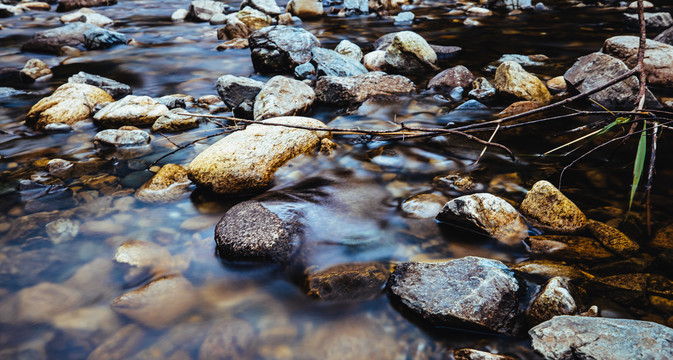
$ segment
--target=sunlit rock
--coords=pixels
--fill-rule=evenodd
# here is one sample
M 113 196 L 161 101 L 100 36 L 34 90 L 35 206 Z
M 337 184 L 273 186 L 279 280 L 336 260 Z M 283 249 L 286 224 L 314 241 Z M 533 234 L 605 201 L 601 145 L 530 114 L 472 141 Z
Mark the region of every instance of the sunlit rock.
M 51 69 L 41 60 L 37 59 L 29 59 L 26 63 L 23 69 L 19 72 L 22 81 L 27 82 L 34 82 L 39 80 L 43 80 L 51 77 L 52 73 Z
M 94 120 L 97 125 L 104 128 L 116 128 L 127 125 L 134 126 L 147 126 L 152 125 L 157 118 L 170 112 L 166 106 L 147 96 L 139 96 L 129 95 L 121 99 L 105 106 L 94 115 Z
M 362 60 L 363 56 L 362 50 L 359 46 L 348 40 L 342 40 L 337 46 L 334 50 L 338 53 L 349 57 L 359 62 Z
M 551 100 L 551 96 L 547 88 L 539 78 L 523 69 L 517 62 L 507 61 L 501 64 L 496 71 L 494 83 L 497 91 L 505 93 L 521 99 L 539 102 L 545 104 Z
M 149 180 L 138 189 L 135 194 L 136 198 L 144 202 L 151 203 L 163 203 L 175 201 L 184 198 L 189 195 L 191 182 L 188 177 L 188 173 L 186 169 L 179 165 L 173 164 L 166 164 Z
M 300 115 L 308 111 L 316 98 L 314 90 L 303 82 L 279 75 L 272 78 L 268 81 L 256 96 L 253 111 L 255 121 L 278 117 Z
M 673 46 L 656 41 L 651 40 L 647 40 L 644 60 L 643 65 L 647 78 L 647 83 L 654 86 L 669 87 L 673 86 Z M 639 37 L 635 36 L 614 36 L 606 40 L 601 51 L 623 61 L 630 69 L 637 65 L 637 56 L 639 45 Z
M 316 84 L 315 91 L 319 100 L 324 103 L 342 106 L 350 106 L 357 105 L 367 100 L 377 99 L 382 100 L 393 99 L 401 96 L 408 95 L 415 91 L 415 85 L 406 77 L 399 75 L 388 75 L 382 72 L 371 72 L 366 74 L 349 77 L 339 77 L 325 76 L 320 78 Z
M 287 13 L 289 13 L 302 19 L 309 19 L 319 17 L 325 14 L 322 1 L 318 0 L 290 0 L 287 4 L 286 9 Z
M 587 227 L 593 236 L 604 246 L 613 252 L 625 257 L 631 256 L 640 249 L 640 246 L 619 230 L 601 222 L 593 220 L 589 220 Z
M 521 213 L 535 226 L 544 230 L 561 233 L 575 233 L 583 229 L 587 222 L 586 217 L 578 207 L 549 182 L 543 180 L 535 183 L 522 202 L 520 208 Z
M 526 313 L 531 325 L 536 325 L 548 320 L 558 315 L 574 315 L 579 312 L 579 308 L 576 289 L 572 286 L 566 278 L 560 277 L 554 277 L 547 282 L 536 296 L 533 302 L 528 309 Z
M 436 69 L 437 56 L 426 40 L 416 33 L 409 31 L 403 31 L 394 34 L 391 43 L 385 50 L 386 69 L 395 73 L 404 74 L 412 74 L 424 71 Z

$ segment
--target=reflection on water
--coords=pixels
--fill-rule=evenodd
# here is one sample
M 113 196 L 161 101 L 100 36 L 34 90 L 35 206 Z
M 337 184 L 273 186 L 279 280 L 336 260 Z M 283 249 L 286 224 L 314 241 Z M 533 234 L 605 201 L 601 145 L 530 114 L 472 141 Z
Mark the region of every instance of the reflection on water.
M 90 142 L 97 130 L 91 123 L 64 134 L 33 134 L 20 123 L 30 107 L 80 70 L 104 76 L 132 85 L 134 94 L 157 97 L 180 92 L 196 98 L 215 93 L 214 81 L 223 74 L 269 78 L 253 72 L 248 50 L 216 51 L 215 25 L 170 22 L 170 13 L 187 5 L 180 0 L 161 1 L 122 1 L 117 5 L 96 10 L 116 20 L 114 28 L 139 43 L 86 53 L 74 58 L 20 53 L 18 49 L 34 32 L 61 25 L 55 12 L 31 12 L 28 16 L 3 19 L 0 50 L 1 66 L 21 68 L 29 58 L 40 58 L 52 67 L 55 75 L 47 82 L 28 84 L 3 79 L 0 86 L 14 87 L 21 94 L 0 91 L 0 349 L 0 355 L 57 359 L 190 359 L 215 357 L 288 359 L 397 358 L 448 358 L 454 349 L 466 346 L 535 359 L 526 340 L 445 328 L 431 328 L 395 310 L 385 296 L 362 302 L 321 302 L 304 295 L 302 275 L 271 265 L 231 264 L 216 258 L 213 229 L 226 210 L 245 198 L 218 198 L 194 190 L 190 198 L 168 204 L 144 204 L 132 195 L 151 175 L 146 169 L 159 157 L 173 150 L 175 145 L 158 135 L 152 135 L 152 153 L 132 160 L 100 159 Z M 525 189 L 538 179 L 557 179 L 562 160 L 522 156 L 516 164 L 499 152 L 488 153 L 476 168 L 471 166 L 482 148 L 461 138 L 443 137 L 402 141 L 376 141 L 360 136 L 347 135 L 335 138 L 341 146 L 331 155 L 299 157 L 279 170 L 272 194 L 286 194 L 274 199 L 277 213 L 300 212 L 306 228 L 305 240 L 313 243 L 304 256 L 309 269 L 347 262 L 381 261 L 388 266 L 407 260 L 428 260 L 477 255 L 512 263 L 526 259 L 525 249 L 504 247 L 478 235 L 436 225 L 434 219 L 418 219 L 404 213 L 401 203 L 417 194 L 440 194 L 433 177 L 470 172 L 476 186 L 517 203 L 523 198 Z M 418 21 L 411 27 L 393 27 L 391 19 L 374 17 L 326 18 L 302 23 L 329 48 L 347 38 L 369 51 L 378 36 L 402 29 L 413 29 L 433 44 L 461 46 L 464 51 L 441 66 L 465 65 L 478 76 L 493 76 L 489 65 L 505 54 L 546 54 L 551 60 L 530 69 L 544 79 L 562 74 L 577 57 L 597 50 L 607 36 L 624 33 L 620 12 L 589 8 L 525 14 L 516 17 L 500 14 L 479 20 L 483 26 L 463 27 L 464 17 L 447 15 L 456 4 L 441 2 L 414 9 Z M 398 125 L 438 126 L 489 117 L 509 104 L 496 102 L 477 112 L 454 110 L 457 104 L 424 92 L 391 104 L 366 103 L 351 115 L 336 109 L 317 106 L 310 114 L 336 127 L 387 128 Z M 623 209 L 630 180 L 632 148 L 603 151 L 570 171 L 563 190 L 583 208 L 597 215 L 608 213 L 607 207 Z M 574 126 L 568 123 L 516 134 L 503 132 L 500 139 L 518 154 L 537 154 L 565 140 L 542 136 Z M 673 174 L 662 165 L 652 198 L 654 219 L 658 224 L 669 219 L 670 194 L 664 185 Z M 135 269 L 112 261 L 120 245 L 150 243 L 133 249 L 141 257 L 161 255 L 161 260 Z M 666 315 L 637 305 L 630 308 L 605 300 L 597 300 L 607 313 L 634 318 L 661 318 Z M 170 138 L 180 145 L 220 131 L 216 123 L 204 123 L 197 129 Z M 209 138 L 160 162 L 186 164 L 216 138 Z M 59 158 L 74 163 L 66 176 L 49 176 L 50 160 Z M 309 189 L 301 180 L 330 172 L 329 181 Z M 166 280 L 180 282 L 180 294 L 161 289 Z M 411 79 L 422 89 L 433 74 L 419 74 Z M 116 303 L 116 313 L 110 306 L 114 299 L 131 290 L 135 296 Z M 181 316 L 166 319 L 165 306 Z M 188 111 L 201 112 L 209 110 L 192 104 Z M 638 202 L 635 217 L 640 219 L 643 208 Z M 658 164 L 667 164 L 665 149 Z

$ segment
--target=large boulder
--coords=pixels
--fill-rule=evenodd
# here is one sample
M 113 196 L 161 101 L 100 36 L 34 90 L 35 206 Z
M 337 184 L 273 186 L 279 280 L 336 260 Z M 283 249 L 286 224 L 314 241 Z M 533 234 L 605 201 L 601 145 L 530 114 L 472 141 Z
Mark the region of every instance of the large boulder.
M 415 74 L 421 71 L 433 70 L 436 69 L 437 55 L 424 38 L 414 32 L 408 31 L 402 31 L 395 34 L 392 38 L 391 44 L 385 50 L 386 69 L 394 73 L 407 74 Z
M 543 230 L 561 233 L 575 233 L 583 229 L 587 222 L 587 218 L 578 207 L 555 187 L 547 181 L 542 180 L 535 183 L 522 202 L 520 208 L 521 213 L 535 226 Z
M 673 329 L 651 322 L 635 320 L 593 317 L 571 316 L 565 316 L 555 317 L 529 330 L 533 348 L 546 359 L 554 360 L 577 359 L 581 360 L 598 359 L 668 359 L 673 358 Z
M 447 202 L 437 216 L 437 220 L 454 224 L 484 233 L 507 245 L 515 245 L 522 244 L 522 241 L 528 237 L 528 228 L 523 219 L 516 209 L 506 201 L 493 195 L 486 193 L 475 194 L 462 196 Z
M 113 97 L 115 101 L 133 93 L 130 86 L 111 79 L 96 75 L 94 75 L 81 71 L 78 73 L 73 75 L 68 78 L 68 83 L 86 84 L 98 87 L 105 91 Z
M 579 58 L 564 75 L 565 80 L 575 88 L 578 92 L 584 92 L 598 87 L 606 83 L 612 79 L 626 73 L 629 69 L 622 61 L 611 56 L 603 53 L 596 52 Z M 639 79 L 634 75 L 620 82 L 589 96 L 593 100 L 610 109 L 633 109 L 638 101 L 637 97 L 639 90 Z M 661 107 L 648 89 L 646 97 L 648 107 Z
M 647 83 L 654 86 L 669 87 L 673 86 L 673 46 L 656 41 L 651 40 L 647 40 L 643 66 L 647 75 Z M 602 52 L 622 60 L 630 69 L 637 65 L 637 56 L 639 45 L 639 38 L 635 36 L 615 36 L 606 40 L 602 48 Z
M 168 113 L 169 109 L 164 105 L 147 96 L 126 95 L 128 96 L 107 105 L 95 114 L 94 120 L 97 125 L 104 128 L 116 128 L 127 125 L 132 126 L 151 126 L 157 118 Z
M 415 86 L 412 81 L 405 77 L 400 75 L 388 75 L 382 72 L 371 72 L 365 74 L 349 77 L 336 77 L 328 76 L 322 77 L 317 81 L 315 91 L 319 100 L 324 103 L 335 105 L 357 105 L 369 99 L 388 99 L 411 94 L 415 90 Z
M 551 100 L 551 96 L 547 88 L 541 80 L 534 75 L 529 73 L 521 67 L 518 63 L 511 61 L 506 61 L 498 66 L 495 76 L 494 84 L 497 91 L 509 94 L 516 97 L 524 100 L 533 101 L 543 104 L 547 103 Z
M 499 261 L 470 256 L 464 258 L 434 263 L 404 263 L 397 265 L 388 282 L 388 290 L 393 297 L 399 300 L 407 308 L 418 315 L 436 325 L 455 326 L 466 326 L 479 329 L 485 329 L 507 334 L 511 334 L 517 331 L 517 314 L 519 293 L 522 289 L 512 271 Z
M 84 45 L 85 41 L 84 33 L 89 30 L 101 29 L 94 25 L 80 22 L 68 24 L 58 28 L 41 31 L 34 34 L 32 38 L 21 47 L 22 51 L 57 54 L 63 46 L 75 47 Z
M 280 25 L 276 26 L 270 26 L 253 32 L 249 37 L 252 61 L 256 71 L 261 72 L 288 72 L 294 69 L 298 65 L 311 61 L 311 50 L 315 47 L 319 47 L 320 43 L 314 35 L 303 29 Z
M 300 81 L 279 75 L 270 79 L 256 96 L 254 106 L 254 120 L 261 120 L 275 117 L 301 115 L 308 110 L 316 98 L 316 95 L 311 87 Z
M 353 76 L 368 73 L 367 69 L 358 61 L 350 57 L 341 54 L 335 51 L 318 47 L 314 47 L 311 52 L 312 54 L 312 59 L 311 61 L 315 66 L 318 76 Z
M 330 136 L 329 132 L 319 131 L 313 131 L 277 126 L 256 125 L 249 125 L 245 130 L 234 133 L 220 140 L 198 155 L 189 166 L 189 176 L 198 186 L 203 187 L 217 193 L 229 195 L 255 193 L 267 188 L 272 182 L 276 170 L 285 163 L 298 155 L 311 152 L 318 147 L 322 139 Z M 314 119 L 302 117 L 281 117 L 264 120 L 269 122 L 312 127 L 324 127 L 323 123 Z
M 57 123 L 63 123 L 68 125 L 72 125 L 77 122 L 91 118 L 92 112 L 92 108 L 97 105 L 113 101 L 115 100 L 107 93 L 98 87 L 85 84 L 80 84 L 68 83 L 58 87 L 51 96 L 44 98 L 32 107 L 26 117 L 26 124 L 31 127 L 37 130 L 43 130 L 48 124 Z
M 253 107 L 257 94 L 261 91 L 265 84 L 263 82 L 248 78 L 229 75 L 225 75 L 218 78 L 216 84 L 217 91 L 220 97 L 225 104 L 234 111 L 234 115 L 245 118 L 253 118 Z

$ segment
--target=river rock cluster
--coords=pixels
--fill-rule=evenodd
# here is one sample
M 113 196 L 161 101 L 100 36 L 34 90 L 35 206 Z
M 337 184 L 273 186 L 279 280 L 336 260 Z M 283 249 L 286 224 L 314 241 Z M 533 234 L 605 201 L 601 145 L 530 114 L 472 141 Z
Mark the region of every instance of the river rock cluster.
M 426 94 L 454 107 L 452 114 L 479 113 L 495 102 L 508 103 L 500 116 L 507 116 L 544 106 L 571 93 L 589 91 L 637 66 L 638 36 L 610 36 L 597 51 L 581 57 L 561 75 L 547 79 L 530 70 L 549 59 L 543 55 L 504 54 L 486 74 L 452 62 L 462 48 L 432 44 L 408 27 L 418 20 L 405 0 L 347 0 L 335 5 L 313 0 L 290 0 L 283 9 L 275 0 L 243 0 L 238 9 L 220 1 L 196 0 L 170 14 L 171 22 L 210 23 L 219 41 L 218 51 L 248 50 L 257 78 L 225 74 L 213 77 L 212 94 L 196 98 L 181 93 L 154 97 L 136 93 L 123 81 L 80 71 L 29 108 L 24 119 L 25 132 L 33 136 L 84 136 L 96 154 L 92 159 L 50 157 L 37 162 L 38 173 L 11 173 L 17 185 L 9 216 L 0 216 L 0 278 L 23 277 L 15 292 L 0 287 L 0 326 L 46 326 L 58 330 L 35 340 L 36 346 L 0 350 L 0 357 L 24 356 L 62 341 L 88 355 L 88 359 L 190 358 L 195 348 L 198 358 L 289 358 L 286 343 L 293 343 L 317 358 L 430 358 L 429 353 L 413 353 L 386 337 L 379 341 L 374 335 L 387 331 L 398 318 L 340 318 L 331 329 L 298 329 L 275 299 L 243 282 L 205 287 L 190 278 L 214 247 L 226 268 L 266 266 L 291 278 L 307 298 L 326 303 L 384 301 L 401 314 L 425 327 L 450 328 L 530 340 L 534 356 L 552 359 L 673 359 L 673 317 L 618 318 L 590 301 L 602 295 L 625 309 L 646 304 L 664 314 L 673 313 L 673 225 L 661 226 L 647 243 L 637 220 L 626 221 L 612 209 L 580 209 L 571 198 L 542 176 L 530 183 L 495 178 L 485 185 L 460 172 L 436 176 L 429 190 L 399 197 L 393 184 L 383 187 L 376 182 L 389 181 L 346 166 L 336 169 L 320 167 L 320 159 L 331 159 L 352 141 L 351 135 L 310 115 L 324 106 L 343 114 L 357 114 L 370 106 Z M 79 53 L 142 45 L 116 27 L 113 20 L 89 8 L 115 5 L 115 0 L 60 0 L 56 9 L 64 26 L 37 32 L 19 51 L 77 58 Z M 425 234 L 467 233 L 492 247 L 522 253 L 523 262 L 455 252 L 444 258 L 403 257 L 397 240 L 385 229 L 387 214 L 371 205 L 389 203 L 392 197 L 408 231 L 421 240 Z M 661 33 L 646 43 L 644 69 L 647 80 L 646 107 L 653 110 L 668 106 L 659 91 L 673 86 L 673 18 L 665 13 L 647 13 L 646 26 Z M 368 16 L 389 16 L 393 25 L 401 28 L 360 46 L 355 36 L 330 49 L 300 24 L 323 17 Z M 463 26 L 480 26 L 480 20 L 503 11 L 511 16 L 549 9 L 529 1 L 488 0 L 454 9 L 466 15 Z M 84 264 L 75 272 L 38 281 L 51 266 L 58 267 L 68 255 L 85 257 L 90 249 L 67 249 L 79 235 L 99 239 L 113 252 Z M 633 109 L 640 85 L 636 75 L 589 96 L 611 110 Z M 55 74 L 43 60 L 30 59 L 23 69 L 10 69 L 1 73 L 29 84 L 50 81 Z M 166 227 L 142 239 L 123 233 L 124 225 L 137 221 L 140 227 L 151 225 L 147 210 L 193 235 L 187 238 Z M 2 1 L 0 18 L 52 9 L 48 3 Z M 467 348 L 430 355 L 460 359 L 513 359 L 506 355 Z M 213 143 L 203 138 L 180 147 L 170 138 L 216 127 L 223 131 Z M 371 151 L 370 168 L 413 166 L 383 151 Z M 161 211 L 163 205 L 191 200 L 204 205 L 185 221 L 179 212 Z M 256 319 L 239 317 L 237 312 L 267 304 L 274 304 Z M 193 324 L 213 316 L 218 319 L 204 329 Z M 141 344 L 165 329 L 165 334 L 144 349 Z M 189 154 L 176 161 L 169 157 L 182 149 Z M 293 167 L 313 169 L 309 174 L 292 172 Z M 124 285 L 120 290 L 108 285 L 115 278 Z M 633 14 L 625 13 L 624 23 L 633 26 Z M 112 175 L 115 171 L 132 173 L 122 179 Z M 383 255 L 358 258 L 381 249 Z M 159 159 L 148 165 L 148 155 Z M 55 254 L 46 248 L 65 249 Z

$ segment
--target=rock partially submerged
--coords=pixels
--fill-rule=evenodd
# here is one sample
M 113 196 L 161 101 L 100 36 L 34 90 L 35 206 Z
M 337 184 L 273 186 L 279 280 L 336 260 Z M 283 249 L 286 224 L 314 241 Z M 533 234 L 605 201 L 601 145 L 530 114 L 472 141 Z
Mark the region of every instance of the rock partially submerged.
M 518 98 L 545 104 L 551 100 L 551 96 L 548 90 L 544 84 L 540 79 L 524 70 L 518 63 L 511 61 L 506 61 L 499 66 L 496 71 L 494 84 L 497 91 L 509 94 Z
M 462 196 L 448 202 L 437 216 L 437 220 L 455 224 L 466 227 L 471 230 L 475 230 L 486 234 L 507 245 L 513 245 L 522 244 L 522 241 L 528 237 L 528 228 L 523 219 L 516 209 L 506 201 L 493 195 L 486 193 L 481 193 Z
M 127 85 L 114 80 L 97 75 L 94 75 L 81 71 L 73 75 L 68 78 L 68 83 L 86 84 L 98 87 L 105 91 L 116 100 L 118 100 L 132 93 L 131 87 Z
M 174 164 L 166 164 L 155 175 L 138 189 L 135 194 L 136 198 L 144 202 L 151 203 L 163 203 L 175 201 L 184 198 L 189 195 L 190 191 L 188 189 L 192 182 L 188 178 L 188 171 L 181 166 Z
M 128 96 L 107 105 L 97 112 L 93 119 L 98 126 L 105 128 L 117 128 L 121 126 L 149 126 L 153 124 L 157 118 L 168 113 L 169 109 L 166 106 L 147 96 L 126 95 Z
M 554 317 L 560 315 L 574 315 L 578 313 L 580 309 L 576 297 L 576 291 L 566 278 L 560 277 L 554 277 L 548 281 L 537 295 L 535 299 L 527 311 L 528 318 L 531 325 L 537 325 Z
M 235 115 L 245 118 L 253 118 L 253 108 L 256 96 L 261 91 L 265 84 L 263 82 L 248 78 L 229 75 L 219 77 L 216 83 L 216 88 L 219 95 L 222 100 L 227 106 L 233 110 Z
M 673 46 L 656 41 L 651 40 L 647 40 L 644 60 L 643 65 L 647 78 L 647 83 L 653 86 L 668 87 L 673 86 Z M 630 68 L 637 66 L 637 56 L 639 45 L 639 37 L 633 36 L 615 36 L 606 40 L 601 51 L 621 60 Z
M 367 70 L 360 62 L 339 53 L 335 51 L 318 47 L 314 47 L 311 52 L 312 56 L 311 62 L 316 66 L 318 76 L 353 76 L 367 73 Z
M 297 65 L 305 63 L 311 60 L 311 50 L 315 47 L 319 47 L 320 43 L 314 35 L 304 29 L 291 27 L 282 25 L 276 25 L 263 28 L 252 33 L 249 38 L 252 62 L 256 71 L 264 73 L 288 72 L 294 69 Z
M 388 279 L 389 273 L 388 269 L 381 263 L 356 263 L 354 264 L 343 264 L 330 267 L 326 269 L 309 274 L 307 279 L 308 287 L 307 294 L 323 300 L 334 301 L 359 301 L 372 299 L 381 295 Z
M 575 233 L 583 229 L 587 222 L 586 217 L 578 207 L 549 182 L 543 180 L 535 183 L 522 202 L 520 208 L 521 213 L 535 226 L 544 230 L 561 233 Z
M 252 125 L 242 131 L 236 132 L 215 143 L 196 157 L 189 166 L 189 176 L 197 185 L 217 193 L 230 195 L 255 193 L 265 189 L 271 184 L 276 170 L 285 163 L 298 155 L 314 151 L 319 145 L 322 139 L 330 136 L 329 132 L 304 130 L 278 126 Z M 267 122 L 314 127 L 324 127 L 323 123 L 314 119 L 302 117 L 281 117 L 264 120 Z
M 26 124 L 31 127 L 37 130 L 43 130 L 47 125 L 55 123 L 62 123 L 68 125 L 72 125 L 80 121 L 86 120 L 90 118 L 92 114 L 92 108 L 96 105 L 114 101 L 110 95 L 101 89 L 92 85 L 67 83 L 58 87 L 51 96 L 42 99 L 32 107 L 26 117 Z
M 631 256 L 639 250 L 640 246 L 619 230 L 601 222 L 593 220 L 589 220 L 587 228 L 591 233 L 600 243 L 611 251 L 625 257 Z
M 68 24 L 58 28 L 46 30 L 35 33 L 29 41 L 23 44 L 21 50 L 42 53 L 49 53 L 58 54 L 60 50 L 63 46 L 77 47 L 85 45 L 85 31 L 102 29 L 97 26 L 87 23 L 77 22 Z
M 437 56 L 426 40 L 416 33 L 409 31 L 403 31 L 394 34 L 389 45 L 385 50 L 385 55 L 386 69 L 395 73 L 404 74 L 413 74 L 422 71 L 432 70 L 436 69 Z
M 58 4 L 56 11 L 60 12 L 64 12 L 80 8 L 84 8 L 102 6 L 108 6 L 112 5 L 117 4 L 117 0 L 61 0 Z
M 574 316 L 558 316 L 529 330 L 533 348 L 547 359 L 662 359 L 673 358 L 673 329 L 655 323 L 637 320 Z
M 517 326 L 518 293 L 521 288 L 512 271 L 499 261 L 475 257 L 467 257 L 459 259 L 436 263 L 402 263 L 396 267 L 388 282 L 388 290 L 393 297 L 399 299 L 404 306 L 435 325 L 464 326 L 510 334 L 516 332 Z
M 316 98 L 316 95 L 311 87 L 300 81 L 289 78 L 280 75 L 272 78 L 268 81 L 256 96 L 254 104 L 254 120 L 260 120 L 277 117 L 300 115 L 308 111 Z
M 383 99 L 385 100 L 411 94 L 415 89 L 413 82 L 405 77 L 398 75 L 388 75 L 382 72 L 371 72 L 366 74 L 349 77 L 333 77 L 329 76 L 321 77 L 316 84 L 316 93 L 319 100 L 325 103 L 334 105 L 347 106 L 358 105 L 363 102 L 370 99 Z

